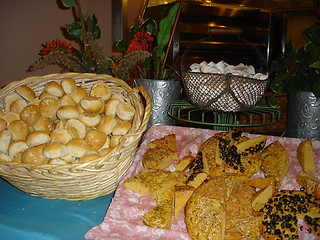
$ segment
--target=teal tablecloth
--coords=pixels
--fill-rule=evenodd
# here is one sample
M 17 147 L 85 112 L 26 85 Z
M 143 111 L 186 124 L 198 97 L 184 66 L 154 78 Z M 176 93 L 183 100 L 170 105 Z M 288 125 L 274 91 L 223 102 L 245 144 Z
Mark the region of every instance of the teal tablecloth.
M 113 195 L 111 194 L 91 200 L 83 201 L 49 200 L 37 197 L 30 196 L 14 187 L 0 178 L 0 240 L 79 240 L 84 239 L 84 234 L 93 227 L 100 224 L 103 220 Z

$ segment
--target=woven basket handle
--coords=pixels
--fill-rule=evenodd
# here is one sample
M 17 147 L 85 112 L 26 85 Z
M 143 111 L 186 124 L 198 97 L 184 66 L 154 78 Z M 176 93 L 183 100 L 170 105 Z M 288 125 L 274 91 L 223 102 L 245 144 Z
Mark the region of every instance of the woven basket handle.
M 145 110 L 143 119 L 142 124 L 143 126 L 147 124 L 149 120 L 151 115 L 152 101 L 150 96 L 147 92 L 145 88 L 141 85 L 137 86 L 134 89 L 138 90 L 143 97 L 145 101 Z

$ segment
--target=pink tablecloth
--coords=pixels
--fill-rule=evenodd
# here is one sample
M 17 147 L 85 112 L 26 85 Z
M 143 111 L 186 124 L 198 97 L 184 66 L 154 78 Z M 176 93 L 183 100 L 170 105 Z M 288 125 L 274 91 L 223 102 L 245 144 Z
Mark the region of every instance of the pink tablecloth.
M 148 130 L 144 136 L 143 140 L 134 160 L 133 164 L 129 169 L 120 183 L 116 191 L 110 206 L 102 223 L 88 231 L 85 236 L 88 239 L 93 239 L 100 240 L 104 239 L 131 240 L 155 240 L 159 239 L 164 240 L 189 240 L 189 238 L 184 221 L 184 217 L 182 213 L 178 221 L 173 221 L 172 230 L 158 229 L 149 227 L 144 225 L 141 220 L 142 216 L 148 211 L 155 206 L 155 202 L 148 196 L 144 196 L 133 192 L 123 187 L 123 183 L 125 179 L 138 173 L 143 167 L 141 161 L 142 156 L 148 148 L 147 144 L 151 141 L 158 139 L 168 134 L 175 133 L 177 138 L 177 145 L 180 158 L 188 154 L 195 156 L 200 145 L 207 139 L 217 133 L 217 131 L 201 129 L 167 126 L 154 126 Z M 290 164 L 289 171 L 282 185 L 282 189 L 300 189 L 300 187 L 296 182 L 294 177 L 298 174 L 303 172 L 296 158 L 296 150 L 302 139 L 289 138 L 272 136 L 268 136 L 267 145 L 276 140 L 280 141 L 288 151 L 290 156 Z M 308 227 L 302 221 L 298 221 L 301 226 L 300 235 L 300 239 L 318 239 L 313 234 L 308 232 Z M 313 141 L 314 150 L 317 161 L 317 169 L 320 170 L 320 141 Z M 246 133 L 242 134 L 251 137 L 255 137 L 256 135 Z M 258 172 L 255 177 L 263 176 L 262 172 Z M 319 171 L 314 176 L 320 177 Z M 174 170 L 172 166 L 168 170 Z

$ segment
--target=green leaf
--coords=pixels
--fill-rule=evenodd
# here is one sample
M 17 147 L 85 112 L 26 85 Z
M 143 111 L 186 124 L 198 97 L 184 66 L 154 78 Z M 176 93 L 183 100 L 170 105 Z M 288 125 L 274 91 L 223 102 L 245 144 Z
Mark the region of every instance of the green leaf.
M 311 64 L 310 67 L 313 68 L 320 69 L 320 60 L 318 61 L 317 61 Z
M 168 44 L 170 37 L 172 27 L 174 23 L 179 6 L 180 3 L 177 3 L 170 9 L 168 15 L 160 21 L 159 28 L 159 32 L 157 36 L 157 44 L 162 48 L 163 48 Z
M 98 21 L 95 15 L 96 14 L 93 14 L 92 19 L 88 18 L 88 31 L 92 33 L 92 35 L 95 39 L 99 39 L 101 34 L 101 31 L 98 25 L 97 24 Z M 90 21 L 90 25 L 89 23 Z
M 140 27 L 138 26 L 132 26 L 131 28 L 130 26 L 129 33 L 131 37 L 133 37 L 137 34 L 136 33 L 140 31 Z
M 64 6 L 69 8 L 77 6 L 76 5 L 76 0 L 61 0 L 61 2 Z
M 82 33 L 81 24 L 80 22 L 76 22 L 72 23 L 68 25 L 67 26 L 67 31 L 70 36 L 75 38 L 78 39 L 80 38 Z
M 156 61 L 160 61 L 164 58 L 165 54 L 164 50 L 160 46 L 156 46 L 153 51 L 153 57 L 155 60 Z
M 118 51 L 122 51 L 123 52 L 127 50 L 128 49 L 128 45 L 126 41 L 122 40 L 119 40 L 116 44 L 116 48 Z
M 158 29 L 156 21 L 152 19 L 147 19 L 142 23 L 141 27 L 145 29 L 148 32 L 153 35 L 157 35 L 158 31 Z

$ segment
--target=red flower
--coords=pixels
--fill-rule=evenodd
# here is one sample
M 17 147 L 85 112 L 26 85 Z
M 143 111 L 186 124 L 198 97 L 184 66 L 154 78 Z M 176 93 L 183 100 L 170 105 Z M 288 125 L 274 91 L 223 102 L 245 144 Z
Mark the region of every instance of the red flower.
M 136 33 L 134 37 L 131 41 L 129 46 L 126 52 L 127 53 L 134 51 L 147 51 L 152 52 L 152 47 L 154 39 L 151 34 L 144 29 L 141 29 L 140 31 Z
M 50 42 L 45 42 L 47 43 L 41 45 L 44 47 L 40 50 L 40 53 L 38 54 L 43 56 L 49 54 L 50 52 L 57 51 L 62 51 L 68 54 L 68 53 L 72 53 L 71 44 L 59 39 L 57 39 Z

